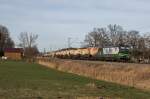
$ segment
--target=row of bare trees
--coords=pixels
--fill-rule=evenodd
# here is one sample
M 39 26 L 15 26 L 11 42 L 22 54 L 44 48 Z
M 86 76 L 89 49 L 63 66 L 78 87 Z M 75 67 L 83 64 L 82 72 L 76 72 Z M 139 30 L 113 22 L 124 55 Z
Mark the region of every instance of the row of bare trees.
M 140 32 L 135 30 L 127 31 L 122 28 L 122 26 L 118 25 L 111 25 L 111 24 L 104 28 L 94 28 L 93 31 L 89 32 L 85 37 L 84 43 L 84 47 L 99 47 L 116 46 L 127 46 L 131 48 L 131 53 L 134 58 L 139 59 L 150 59 L 150 33 L 140 33 Z
M 31 33 L 26 32 L 22 32 L 22 34 L 21 32 L 18 38 L 20 42 L 18 46 L 17 44 L 16 46 L 20 47 L 24 49 L 24 56 L 27 58 L 31 58 L 38 54 L 39 53 L 36 42 L 38 37 L 38 35 Z M 5 48 L 14 48 L 15 46 L 15 44 L 11 37 L 10 38 L 10 34 L 8 28 L 2 25 L 0 25 L 0 56 L 2 56 L 5 54 L 3 53 Z

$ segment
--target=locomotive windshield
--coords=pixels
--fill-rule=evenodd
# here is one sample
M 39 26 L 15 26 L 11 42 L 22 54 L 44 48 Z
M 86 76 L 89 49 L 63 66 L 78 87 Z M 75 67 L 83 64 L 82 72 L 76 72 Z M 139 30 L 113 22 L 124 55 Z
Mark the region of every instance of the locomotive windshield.
M 127 47 L 120 47 L 120 49 L 119 53 L 129 54 L 129 48 Z

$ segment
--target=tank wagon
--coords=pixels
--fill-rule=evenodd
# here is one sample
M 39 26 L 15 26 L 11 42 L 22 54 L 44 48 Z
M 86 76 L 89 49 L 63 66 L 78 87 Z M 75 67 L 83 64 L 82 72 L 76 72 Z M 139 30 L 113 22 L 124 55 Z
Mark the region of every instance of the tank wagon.
M 56 51 L 52 52 L 49 53 L 49 56 L 55 58 L 70 59 L 79 59 L 94 60 L 102 60 L 117 61 L 126 61 L 130 60 L 130 56 L 129 49 L 128 47 L 109 47 L 101 48 L 95 47 L 92 47 L 88 48 L 69 48 Z

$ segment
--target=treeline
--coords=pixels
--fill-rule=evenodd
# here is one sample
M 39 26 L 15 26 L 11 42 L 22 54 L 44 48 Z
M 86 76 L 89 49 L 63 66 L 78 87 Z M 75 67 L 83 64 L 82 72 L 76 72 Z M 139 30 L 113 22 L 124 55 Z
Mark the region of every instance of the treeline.
M 10 33 L 7 27 L 2 25 L 0 25 L 0 56 L 4 56 L 4 50 L 7 48 L 14 48 L 16 46 L 22 48 L 23 48 L 24 52 L 24 57 L 27 58 L 31 58 L 35 56 L 39 53 L 36 42 L 38 37 L 38 35 L 32 33 L 26 32 L 19 33 L 21 34 L 18 36 L 19 44 L 15 45 L 15 44 L 11 37 L 10 38 Z
M 125 46 L 130 48 L 132 58 L 134 58 L 136 60 L 150 60 L 150 33 L 140 33 L 139 31 L 135 30 L 129 30 L 131 31 L 124 30 L 122 26 L 118 25 L 111 25 L 111 24 L 106 27 L 98 28 L 94 28 L 93 31 L 89 32 L 85 37 L 84 43 L 84 47 L 102 47 L 100 48 L 111 46 Z

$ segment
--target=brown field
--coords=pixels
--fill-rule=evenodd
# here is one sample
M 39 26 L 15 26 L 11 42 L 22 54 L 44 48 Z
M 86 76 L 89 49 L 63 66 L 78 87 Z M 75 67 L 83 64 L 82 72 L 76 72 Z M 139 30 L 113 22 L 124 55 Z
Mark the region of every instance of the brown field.
M 43 58 L 38 60 L 38 63 L 48 67 L 57 69 L 58 70 L 67 72 L 76 74 L 81 75 L 88 77 L 94 78 L 95 79 L 107 81 L 116 83 L 126 85 L 131 86 L 142 89 L 150 90 L 150 64 L 144 64 L 126 63 L 109 62 L 91 61 L 73 60 L 69 60 L 51 59 L 43 59 Z

